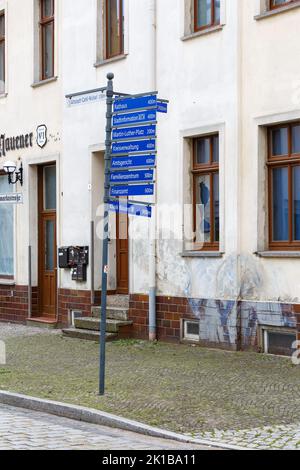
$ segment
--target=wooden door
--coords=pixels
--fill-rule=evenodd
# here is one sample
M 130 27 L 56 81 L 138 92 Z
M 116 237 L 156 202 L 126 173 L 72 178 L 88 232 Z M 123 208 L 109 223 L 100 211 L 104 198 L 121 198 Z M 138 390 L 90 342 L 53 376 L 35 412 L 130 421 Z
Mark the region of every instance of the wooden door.
M 39 316 L 52 319 L 56 317 L 57 281 L 57 258 L 56 235 L 56 165 L 48 165 L 39 168 L 38 182 L 39 220 L 39 251 L 38 255 L 39 263 Z
M 117 224 L 117 238 L 116 242 L 117 262 L 117 294 L 129 294 L 129 255 L 128 232 L 128 214 L 117 214 L 116 222 Z

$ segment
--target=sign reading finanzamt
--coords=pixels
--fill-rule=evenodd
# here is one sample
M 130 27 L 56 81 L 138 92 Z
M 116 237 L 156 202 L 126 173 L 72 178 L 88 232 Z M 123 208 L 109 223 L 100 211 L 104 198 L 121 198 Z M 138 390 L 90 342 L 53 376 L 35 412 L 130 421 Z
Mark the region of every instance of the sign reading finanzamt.
M 23 194 L 21 193 L 9 193 L 5 194 L 0 194 L 0 204 L 23 204 Z

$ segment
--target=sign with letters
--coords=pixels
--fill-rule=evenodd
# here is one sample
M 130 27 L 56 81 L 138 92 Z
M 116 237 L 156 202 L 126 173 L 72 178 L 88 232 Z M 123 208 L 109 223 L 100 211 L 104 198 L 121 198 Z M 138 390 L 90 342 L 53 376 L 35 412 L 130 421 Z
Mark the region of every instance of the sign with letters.
M 37 127 L 37 135 L 36 139 L 37 143 L 40 148 L 44 148 L 47 142 L 47 129 L 46 125 L 41 125 Z
M 123 114 L 120 114 L 113 116 L 113 127 L 119 127 L 133 125 L 149 123 L 156 123 L 157 117 L 157 111 L 155 110 L 144 110 L 146 111 L 141 111 Z
M 130 97 L 115 99 L 114 106 L 114 112 L 125 112 L 131 110 L 143 109 L 152 108 L 157 108 L 157 98 L 156 94 L 149 95 L 140 96 L 134 97 Z
M 132 203 L 125 201 L 119 200 L 121 201 L 111 201 L 110 204 L 110 211 L 115 212 L 123 213 L 135 216 L 145 217 L 150 219 L 152 214 L 152 210 L 151 206 L 147 206 L 136 203 Z
M 131 168 L 140 168 L 145 167 L 150 168 L 155 166 L 156 162 L 156 156 L 154 153 L 153 155 L 149 154 L 150 155 L 138 155 L 122 157 L 116 157 L 112 158 L 111 166 L 111 170 L 113 171 L 118 170 L 124 168 L 130 169 Z
M 0 194 L 0 204 L 23 204 L 23 194 L 21 193 L 9 193 L 5 194 Z
M 115 172 L 111 173 L 111 183 L 132 183 L 139 182 L 152 181 L 154 176 L 154 170 L 139 170 L 135 171 L 125 171 Z
M 125 155 L 133 153 L 144 152 L 154 152 L 156 149 L 156 139 L 149 139 L 147 140 L 143 140 L 124 142 L 114 142 L 112 146 L 112 154 L 115 155 Z
M 150 196 L 154 194 L 154 184 L 148 184 L 146 185 L 131 185 L 113 186 L 111 187 L 110 192 L 111 197 L 117 197 L 138 196 Z
M 144 125 L 146 126 L 133 127 L 117 129 L 113 130 L 113 140 L 119 141 L 122 140 L 126 140 L 140 138 L 155 137 L 156 135 L 156 125 Z

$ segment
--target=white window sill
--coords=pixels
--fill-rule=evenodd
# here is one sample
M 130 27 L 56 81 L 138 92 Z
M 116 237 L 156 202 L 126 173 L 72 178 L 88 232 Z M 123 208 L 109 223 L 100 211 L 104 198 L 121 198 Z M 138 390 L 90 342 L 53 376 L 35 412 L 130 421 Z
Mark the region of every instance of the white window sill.
M 47 84 L 52 83 L 58 80 L 58 78 L 57 76 L 47 79 L 36 82 L 35 82 L 30 86 L 33 88 L 37 88 Z
M 3 286 L 15 286 L 16 284 L 15 280 L 5 279 L 1 279 L 0 277 L 0 285 Z
M 184 258 L 222 258 L 224 254 L 225 253 L 220 252 L 198 251 L 186 251 L 180 254 Z
M 185 41 L 199 37 L 205 36 L 209 34 L 223 30 L 224 24 L 219 24 L 221 25 L 217 25 L 209 27 L 206 29 L 188 34 L 182 37 L 181 38 L 182 41 Z
M 296 2 L 298 3 L 292 3 L 275 9 L 266 11 L 260 14 L 255 16 L 254 19 L 258 21 L 264 19 L 289 11 L 300 7 L 300 2 Z
M 96 68 L 107 64 L 115 62 L 126 59 L 128 54 L 122 54 L 108 59 L 104 59 L 97 61 L 94 65 Z
M 300 251 L 262 251 L 264 252 L 260 252 L 254 253 L 258 256 L 262 258 L 288 258 L 286 259 L 293 258 L 299 258 L 300 260 Z

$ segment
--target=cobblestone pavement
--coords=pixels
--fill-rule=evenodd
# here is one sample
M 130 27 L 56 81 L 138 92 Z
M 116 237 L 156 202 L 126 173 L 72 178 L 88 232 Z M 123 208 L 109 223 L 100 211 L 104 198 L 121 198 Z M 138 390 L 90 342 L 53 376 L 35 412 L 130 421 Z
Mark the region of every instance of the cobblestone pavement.
M 244 352 L 234 353 L 189 346 L 160 343 L 154 344 L 143 341 L 119 341 L 107 344 L 106 394 L 103 398 L 98 396 L 99 346 L 93 342 L 65 339 L 61 335 L 51 332 L 30 336 L 19 334 L 6 339 L 7 364 L 0 368 L 0 389 L 92 408 L 179 433 L 189 433 L 214 440 L 216 429 L 221 430 L 218 439 L 232 444 L 268 446 L 297 446 L 300 418 L 300 366 L 296 366 L 287 358 Z M 6 334 L 7 327 L 0 324 L 0 337 Z M 258 439 L 258 434 L 267 434 L 266 439 Z
M 251 430 L 231 431 L 224 431 L 204 432 L 196 434 L 186 434 L 190 437 L 211 441 L 218 442 L 222 444 L 228 444 L 250 449 L 265 450 L 269 449 L 280 450 L 300 450 L 300 423 L 295 425 L 257 428 Z
M 0 340 L 5 340 L 9 338 L 18 337 L 23 337 L 39 335 L 47 335 L 51 334 L 56 335 L 61 334 L 61 330 L 57 329 L 51 329 L 35 327 L 30 327 L 23 325 L 8 323 L 0 323 Z
M 154 438 L 120 430 L 80 422 L 36 412 L 0 405 L 0 450 L 171 450 L 204 449 L 206 448 L 191 444 L 187 444 Z

